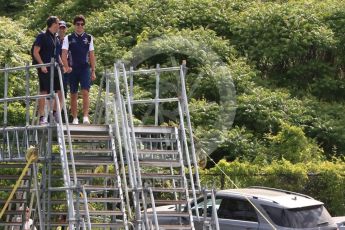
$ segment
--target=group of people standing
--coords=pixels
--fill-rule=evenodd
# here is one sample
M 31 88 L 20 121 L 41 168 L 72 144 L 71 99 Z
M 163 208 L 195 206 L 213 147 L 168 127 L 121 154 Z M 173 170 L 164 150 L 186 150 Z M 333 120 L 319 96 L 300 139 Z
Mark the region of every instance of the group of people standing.
M 94 49 L 93 36 L 86 33 L 84 28 L 86 21 L 84 15 L 78 15 L 73 19 L 74 32 L 66 36 L 67 25 L 65 21 L 60 21 L 58 17 L 54 16 L 47 17 L 47 29 L 44 33 L 40 33 L 36 38 L 33 47 L 33 64 L 39 64 L 50 63 L 53 57 L 58 64 L 64 75 L 64 84 L 65 92 L 67 92 L 67 85 L 69 85 L 70 91 L 70 99 L 71 113 L 73 117 L 72 124 L 79 124 L 78 113 L 78 105 L 77 107 L 79 86 L 81 89 L 83 101 L 83 124 L 90 124 L 89 115 L 89 92 L 91 84 L 96 78 L 95 71 L 96 63 Z M 50 93 L 50 77 L 51 71 L 54 71 L 54 75 L 53 90 L 58 94 L 60 103 L 62 102 L 62 96 L 57 69 L 51 70 L 50 67 L 40 67 L 38 70 L 40 93 L 42 95 Z M 39 107 L 38 111 L 40 118 L 39 120 L 40 124 L 47 124 L 47 120 L 45 114 L 45 98 L 39 99 Z M 57 114 L 61 111 L 57 111 L 57 106 L 54 102 L 53 112 L 54 118 L 57 119 Z

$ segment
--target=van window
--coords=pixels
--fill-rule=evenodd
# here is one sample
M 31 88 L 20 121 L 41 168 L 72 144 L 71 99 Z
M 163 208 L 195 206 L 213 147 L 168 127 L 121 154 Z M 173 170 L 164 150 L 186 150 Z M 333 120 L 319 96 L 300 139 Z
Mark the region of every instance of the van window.
M 218 216 L 219 218 L 230 219 L 246 221 L 258 222 L 257 214 L 256 214 L 255 210 L 251 204 L 246 200 L 231 198 L 224 198 L 221 203 L 218 212 Z
M 274 207 L 266 205 L 261 205 L 264 209 L 272 221 L 277 225 L 282 227 L 297 228 L 312 228 L 317 227 L 326 226 L 333 223 L 332 219 L 325 207 L 321 205 L 298 208 L 290 209 L 285 209 L 277 207 Z

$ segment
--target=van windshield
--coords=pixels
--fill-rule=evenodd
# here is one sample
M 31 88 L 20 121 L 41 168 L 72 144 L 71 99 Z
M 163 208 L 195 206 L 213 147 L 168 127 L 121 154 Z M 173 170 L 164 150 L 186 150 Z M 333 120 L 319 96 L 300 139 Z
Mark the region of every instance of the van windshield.
M 323 205 L 312 206 L 299 208 L 287 209 L 265 205 L 262 206 L 272 221 L 277 225 L 282 227 L 297 228 L 308 228 L 326 226 L 333 224 L 332 218 L 326 209 Z

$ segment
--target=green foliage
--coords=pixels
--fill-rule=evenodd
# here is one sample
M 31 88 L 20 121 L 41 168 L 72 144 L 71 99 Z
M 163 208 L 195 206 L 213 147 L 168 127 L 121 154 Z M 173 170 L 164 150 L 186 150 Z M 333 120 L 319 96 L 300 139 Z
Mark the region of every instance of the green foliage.
M 275 135 L 268 135 L 268 139 L 270 140 L 269 157 L 280 159 L 285 159 L 293 163 L 319 161 L 322 157 L 323 151 L 317 145 L 314 140 L 307 138 L 301 127 L 292 126 L 282 122 L 281 126 L 281 130 Z
M 308 105 L 308 100 L 303 101 L 293 97 L 285 90 L 281 90 L 271 91 L 262 87 L 256 87 L 252 89 L 246 89 L 249 91 L 237 97 L 238 105 L 236 112 L 235 124 L 240 125 L 244 125 L 251 130 L 258 134 L 274 132 L 273 133 L 277 132 L 281 121 L 289 122 L 295 125 L 308 125 L 313 119 L 312 111 Z
M 325 54 L 335 43 L 332 30 L 328 28 L 322 22 L 310 5 L 297 2 L 282 4 L 276 3 L 256 4 L 249 8 L 244 12 L 240 14 L 236 21 L 234 21 L 234 32 L 233 41 L 241 51 L 257 64 L 262 71 L 271 71 L 275 69 L 285 70 L 299 64 L 306 63 L 312 59 Z
M 23 28 L 23 25 L 8 18 L 4 17 L 0 17 L 0 66 L 2 67 L 6 64 L 13 66 L 17 66 L 22 65 L 26 62 L 32 60 L 28 54 L 29 47 L 31 46 L 31 38 L 27 38 L 26 32 Z
M 28 2 L 27 0 L 14 0 L 10 1 L 4 0 L 0 0 L 0 7 L 1 5 L 0 11 L 0 15 L 7 15 L 9 16 L 14 15 L 24 8 L 25 6 Z

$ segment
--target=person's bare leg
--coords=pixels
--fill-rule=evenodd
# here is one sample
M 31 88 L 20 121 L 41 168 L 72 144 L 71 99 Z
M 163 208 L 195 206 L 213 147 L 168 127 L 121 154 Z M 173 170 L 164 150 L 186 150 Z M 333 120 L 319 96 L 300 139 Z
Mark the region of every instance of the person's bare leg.
M 62 93 L 60 90 L 58 91 L 57 92 L 59 98 L 60 110 L 61 113 L 62 107 Z M 55 100 L 54 101 L 54 111 L 55 111 L 59 110 L 57 108 L 57 104 Z
M 89 91 L 84 89 L 82 90 L 83 104 L 83 115 L 84 117 L 88 117 L 89 113 Z
M 71 111 L 73 118 L 77 118 L 77 112 L 78 110 L 77 105 L 78 93 L 72 93 L 70 94 L 71 96 Z
M 44 98 L 40 98 L 39 101 L 39 108 L 38 113 L 39 111 L 39 116 L 44 116 L 45 114 L 45 103 L 46 99 Z M 47 91 L 41 91 L 40 94 L 42 95 L 47 94 Z

